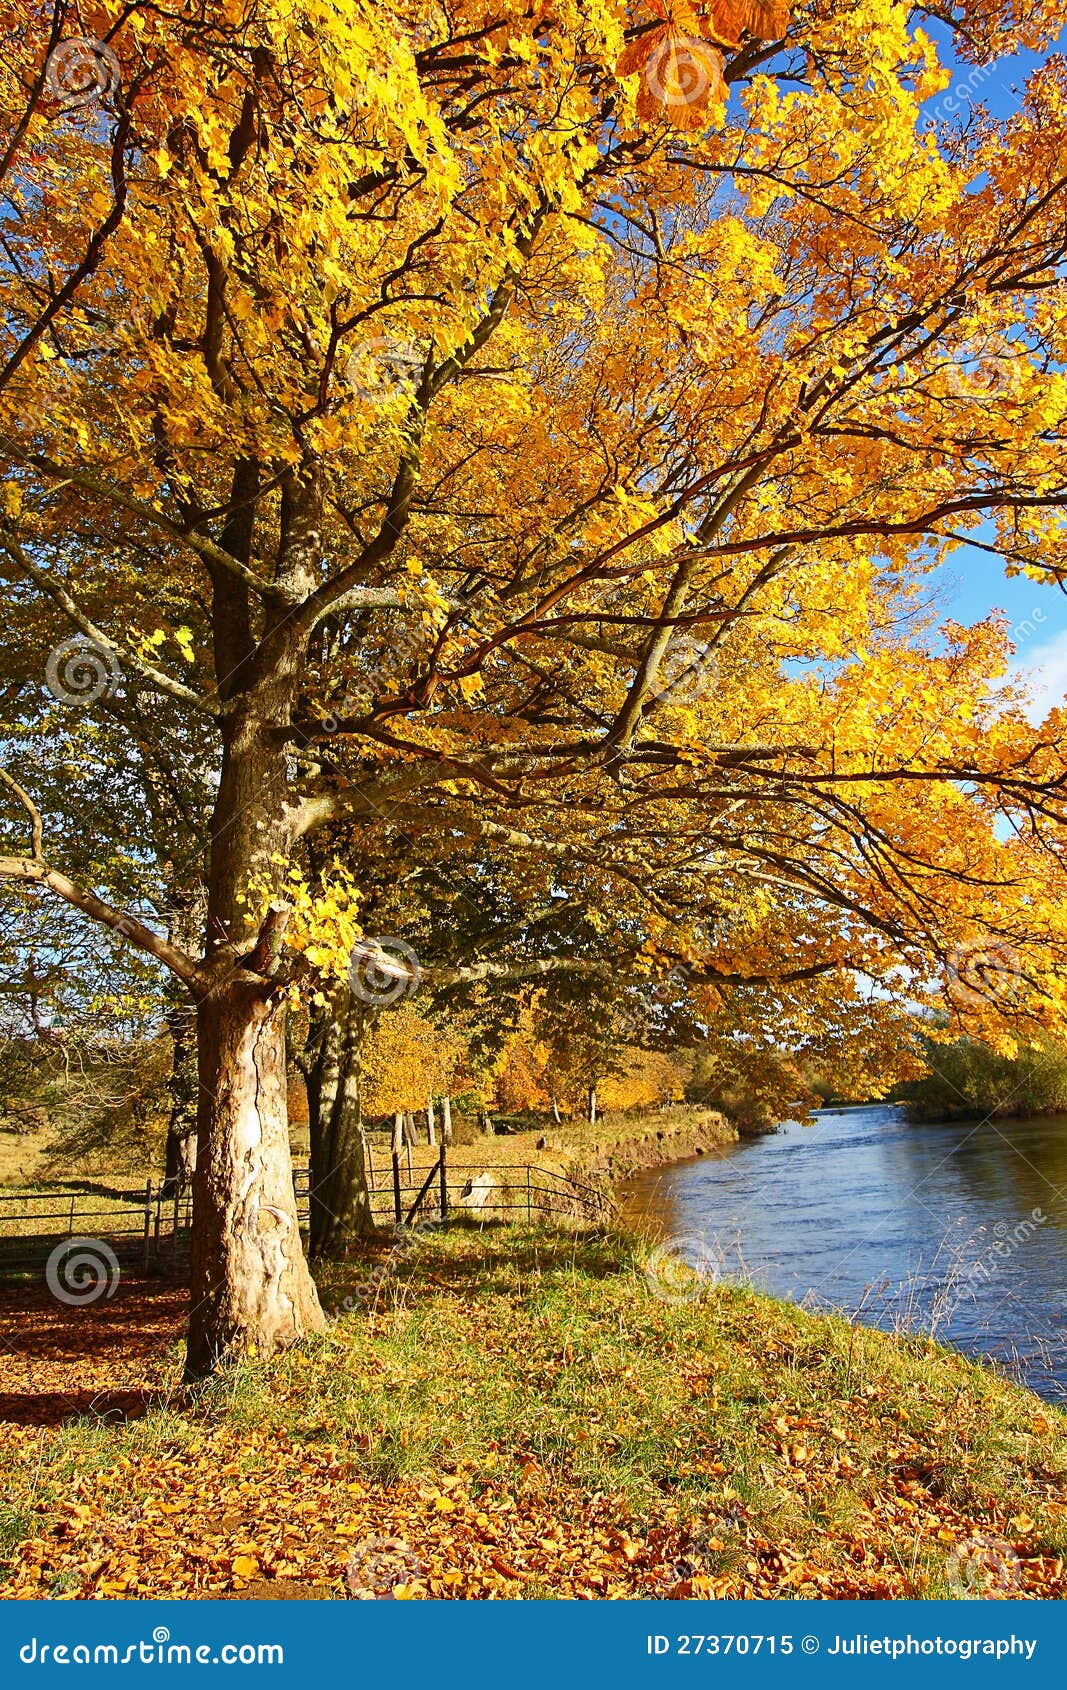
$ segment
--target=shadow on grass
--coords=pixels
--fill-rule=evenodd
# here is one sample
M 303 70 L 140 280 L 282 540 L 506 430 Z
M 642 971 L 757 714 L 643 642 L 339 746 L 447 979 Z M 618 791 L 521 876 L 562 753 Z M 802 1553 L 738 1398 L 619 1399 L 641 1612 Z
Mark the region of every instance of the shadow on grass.
M 76 1419 L 87 1419 L 118 1426 L 142 1419 L 165 1400 L 159 1390 L 135 1389 L 103 1391 L 88 1390 L 69 1392 L 56 1391 L 27 1394 L 0 1392 L 0 1424 L 28 1426 L 56 1426 Z
M 314 1267 L 322 1301 L 327 1305 L 352 1296 L 361 1302 L 367 1299 L 367 1287 L 401 1290 L 408 1305 L 449 1293 L 467 1296 L 474 1285 L 488 1293 L 522 1297 L 528 1293 L 531 1274 L 550 1279 L 575 1273 L 584 1278 L 606 1280 L 632 1271 L 633 1251 L 627 1240 L 599 1229 L 579 1230 L 505 1228 L 505 1223 L 449 1222 L 444 1231 L 428 1230 L 417 1234 L 388 1235 L 358 1256 L 354 1255 L 344 1262 L 318 1262 Z M 479 1247 L 465 1252 L 463 1246 L 468 1243 Z
M 82 1416 L 120 1423 L 141 1417 L 160 1400 L 160 1387 L 123 1382 L 131 1371 L 143 1378 L 157 1371 L 162 1354 L 180 1336 L 187 1310 L 188 1292 L 177 1286 L 125 1277 L 114 1298 L 80 1308 L 64 1307 L 39 1282 L 32 1289 L 0 1291 L 0 1422 L 21 1425 L 53 1425 Z

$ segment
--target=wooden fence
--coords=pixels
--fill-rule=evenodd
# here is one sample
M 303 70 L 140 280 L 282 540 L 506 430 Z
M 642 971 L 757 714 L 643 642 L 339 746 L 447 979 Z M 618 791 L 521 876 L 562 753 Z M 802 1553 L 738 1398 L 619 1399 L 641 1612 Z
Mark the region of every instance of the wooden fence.
M 187 1255 L 192 1219 L 192 1194 L 166 1195 L 161 1182 L 148 1181 L 142 1186 L 124 1188 L 80 1183 L 28 1191 L 0 1192 L 0 1272 L 41 1271 L 57 1244 L 74 1236 L 105 1240 L 121 1262 L 150 1269 L 181 1266 Z M 480 1223 L 522 1220 L 591 1225 L 604 1223 L 611 1207 L 603 1188 L 532 1164 L 499 1165 L 453 1163 L 444 1147 L 428 1170 L 412 1168 L 410 1157 L 394 1152 L 387 1167 L 370 1169 L 372 1211 L 378 1226 L 411 1226 L 428 1220 L 440 1223 L 462 1215 Z M 294 1187 L 301 1226 L 307 1228 L 310 1214 L 310 1169 L 294 1168 Z

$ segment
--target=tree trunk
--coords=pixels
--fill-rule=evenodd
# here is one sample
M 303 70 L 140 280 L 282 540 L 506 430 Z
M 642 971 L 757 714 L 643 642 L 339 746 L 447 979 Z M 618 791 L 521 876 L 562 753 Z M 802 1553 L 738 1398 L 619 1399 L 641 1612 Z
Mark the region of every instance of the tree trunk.
M 166 1025 L 172 1041 L 171 1073 L 168 1079 L 169 1108 L 162 1195 L 168 1199 L 190 1188 L 195 1167 L 198 1094 L 196 1007 L 185 985 L 172 977 L 166 987 Z M 199 882 L 190 887 L 171 887 L 167 938 L 194 956 L 202 951 L 204 936 L 205 892 Z
M 314 1259 L 341 1256 L 353 1240 L 369 1237 L 374 1231 L 362 1122 L 361 1078 L 365 1023 L 364 1006 L 344 987 L 335 996 L 307 1073 L 311 1158 L 310 1256 Z
M 434 1104 L 433 1097 L 429 1096 L 427 1103 L 427 1121 L 428 1143 L 431 1148 L 436 1147 L 437 1142 L 435 1121 Z
M 171 1072 L 167 1082 L 169 1105 L 162 1194 L 166 1199 L 179 1194 L 191 1185 L 196 1159 L 197 1107 L 198 1089 L 196 1022 L 194 1008 L 184 987 L 175 982 L 167 993 L 172 999 L 166 1018 L 173 1045 Z
M 595 1125 L 597 1118 L 597 1095 L 596 1086 L 589 1087 L 588 1099 L 589 1113 L 589 1125 Z
M 551 1106 L 551 1110 L 553 1121 L 557 1124 L 561 1124 L 561 1117 L 558 1102 L 556 1096 L 552 1095 L 550 1100 Z
M 269 1354 L 326 1325 L 302 1252 L 289 1147 L 286 1096 L 285 996 L 266 981 L 251 981 L 243 974 L 230 978 L 201 1002 L 198 1014 L 200 1093 L 192 1258 L 192 1302 L 186 1370 L 187 1379 L 204 1378 L 223 1360 L 251 1353 Z
M 445 1146 L 452 1145 L 452 1124 L 450 1096 L 446 1095 L 442 1099 L 442 1139 Z
M 192 1305 L 187 1348 L 187 1378 L 202 1378 L 228 1357 L 286 1347 L 326 1324 L 300 1242 L 288 1131 L 285 1021 L 287 990 L 279 949 L 286 913 L 280 900 L 262 920 L 259 900 L 282 897 L 300 813 L 290 789 L 284 738 L 305 669 L 307 634 L 288 608 L 314 591 L 320 547 L 321 489 L 302 465 L 283 482 L 275 583 L 281 598 L 254 635 L 246 587 L 224 568 L 212 570 L 212 627 L 217 685 L 227 708 L 222 719 L 223 757 L 211 824 L 204 971 L 207 981 L 198 1001 L 199 1096 L 197 1161 L 193 1185 Z M 223 545 L 248 558 L 258 469 L 243 460 L 234 472 L 235 512 L 222 532 Z

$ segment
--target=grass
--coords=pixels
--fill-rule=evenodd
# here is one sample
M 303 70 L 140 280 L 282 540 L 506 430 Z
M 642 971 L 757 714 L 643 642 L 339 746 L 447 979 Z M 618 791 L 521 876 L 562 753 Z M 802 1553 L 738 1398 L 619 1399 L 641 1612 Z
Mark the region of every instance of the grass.
M 271 1361 L 240 1364 L 190 1400 L 164 1388 L 147 1416 L 115 1426 L 84 1418 L 50 1430 L 19 1429 L 6 1464 L 10 1594 L 344 1594 L 367 1545 L 398 1537 L 417 1572 L 409 1594 L 480 1596 L 586 1595 L 942 1596 L 965 1593 L 1065 1595 L 1067 1416 L 929 1340 L 892 1337 L 733 1287 L 662 1277 L 637 1243 L 614 1235 L 569 1235 L 544 1229 L 456 1227 L 417 1238 L 379 1261 L 332 1268 L 321 1286 L 325 1306 L 352 1305 L 323 1336 Z M 143 1375 L 174 1380 L 179 1356 L 173 1339 Z

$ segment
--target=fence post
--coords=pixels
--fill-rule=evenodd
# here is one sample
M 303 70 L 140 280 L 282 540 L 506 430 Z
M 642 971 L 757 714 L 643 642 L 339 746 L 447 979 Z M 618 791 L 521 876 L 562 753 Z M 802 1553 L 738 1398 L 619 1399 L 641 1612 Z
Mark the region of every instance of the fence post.
M 401 1223 L 402 1217 L 400 1171 L 399 1152 L 394 1149 L 392 1156 L 394 1203 L 395 1220 L 398 1227 Z
M 530 1165 L 526 1164 L 526 1171 L 527 1201 L 527 1214 L 528 1224 L 532 1223 L 532 1205 L 531 1182 L 531 1172 Z
M 368 1182 L 368 1188 L 372 1193 L 375 1188 L 375 1173 L 370 1143 L 365 1131 L 361 1126 L 360 1133 Z
M 144 1203 L 144 1264 L 146 1269 L 150 1266 L 151 1246 L 151 1237 L 150 1230 L 151 1226 L 152 1198 L 153 1187 L 151 1178 L 146 1183 Z
M 447 1145 L 442 1137 L 439 1162 L 440 1200 L 441 1219 L 443 1224 L 447 1219 L 448 1211 L 448 1201 L 446 1159 Z
M 72 1192 L 70 1206 L 70 1212 L 68 1226 L 68 1236 L 74 1236 L 74 1225 L 76 1196 Z

